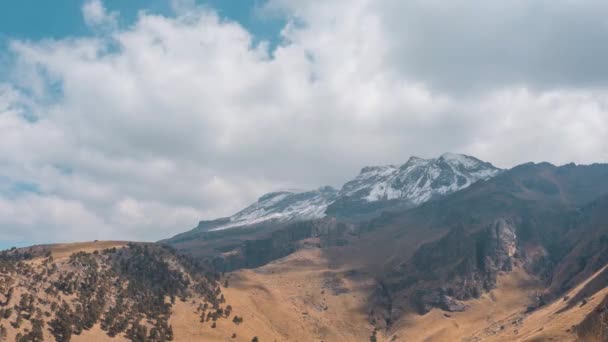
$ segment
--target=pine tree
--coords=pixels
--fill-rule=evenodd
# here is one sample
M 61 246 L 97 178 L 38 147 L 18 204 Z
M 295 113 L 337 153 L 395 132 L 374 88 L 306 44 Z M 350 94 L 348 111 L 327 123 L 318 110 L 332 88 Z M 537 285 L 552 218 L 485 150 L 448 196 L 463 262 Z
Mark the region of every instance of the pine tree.
M 62 305 L 58 310 L 54 319 L 49 322 L 50 329 L 57 342 L 66 342 L 70 341 L 72 334 L 72 315 L 71 310 L 69 306 L 65 301 Z
M 232 306 L 231 305 L 227 305 L 224 311 L 225 317 L 229 317 L 231 313 L 232 309 Z
M 370 342 L 377 342 L 377 337 L 376 335 L 377 333 L 375 329 L 370 337 Z
M 167 330 L 166 333 L 166 337 L 167 341 L 173 341 L 174 336 L 172 327 L 173 326 L 169 325 Z

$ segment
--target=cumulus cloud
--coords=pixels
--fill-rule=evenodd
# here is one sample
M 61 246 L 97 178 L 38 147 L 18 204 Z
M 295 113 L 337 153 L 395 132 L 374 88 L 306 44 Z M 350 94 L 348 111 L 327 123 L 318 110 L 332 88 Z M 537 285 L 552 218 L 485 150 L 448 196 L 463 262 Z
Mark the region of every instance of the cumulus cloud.
M 101 0 L 89 0 L 84 3 L 82 9 L 83 17 L 86 24 L 91 28 L 112 29 L 116 28 L 117 24 L 118 12 L 112 12 L 108 13 Z
M 0 230 L 14 240 L 160 239 L 194 226 L 198 220 L 231 214 L 265 192 L 284 187 L 310 188 L 327 184 L 340 185 L 366 164 L 402 163 L 411 155 L 430 157 L 448 151 L 468 153 L 506 168 L 527 161 L 588 163 L 608 160 L 608 93 L 602 82 L 603 65 L 574 66 L 589 59 L 579 41 L 567 49 L 568 43 L 557 40 L 573 21 L 582 22 L 589 15 L 591 36 L 581 24 L 570 35 L 594 43 L 606 38 L 591 6 L 601 10 L 603 3 L 558 1 L 551 12 L 519 1 L 507 6 L 459 1 L 446 7 L 436 2 L 366 1 L 312 1 L 270 0 L 263 9 L 288 18 L 280 43 L 272 52 L 265 42 L 258 43 L 240 24 L 220 18 L 212 10 L 174 2 L 179 14 L 169 17 L 142 12 L 135 23 L 127 28 L 114 27 L 104 35 L 35 42 L 13 41 L 10 46 L 15 61 L 13 77 L 0 86 L 0 156 L 0 195 Z M 89 1 L 83 7 L 84 18 L 92 27 L 116 22 L 117 13 L 107 13 L 100 1 Z M 557 10 L 567 21 L 547 24 Z M 530 37 L 524 36 L 525 23 L 535 24 Z M 495 27 L 501 34 L 491 31 L 493 20 L 510 20 Z M 585 68 L 595 68 L 600 76 L 584 72 Z M 476 26 L 474 11 L 482 13 Z M 593 47 L 595 53 L 602 55 L 601 47 Z
M 602 61 L 608 58 L 608 47 L 605 43 L 608 33 L 608 22 L 604 14 L 608 9 L 608 3 L 601 0 L 593 0 L 576 2 L 568 0 L 547 1 L 541 0 L 490 1 L 458 0 L 449 2 L 412 0 L 404 1 L 386 0 L 328 1 L 316 0 L 303 2 L 295 0 L 270 0 L 265 7 L 269 11 L 291 16 L 307 26 L 307 30 L 296 30 L 297 34 L 320 35 L 323 39 L 307 41 L 313 44 L 327 44 L 331 40 L 342 40 L 352 33 L 357 37 L 369 28 L 376 31 L 391 46 L 383 61 L 385 68 L 403 77 L 424 80 L 425 84 L 440 91 L 459 92 L 473 90 L 478 91 L 508 85 L 518 85 L 546 89 L 557 87 L 591 87 L 607 85 L 608 69 Z

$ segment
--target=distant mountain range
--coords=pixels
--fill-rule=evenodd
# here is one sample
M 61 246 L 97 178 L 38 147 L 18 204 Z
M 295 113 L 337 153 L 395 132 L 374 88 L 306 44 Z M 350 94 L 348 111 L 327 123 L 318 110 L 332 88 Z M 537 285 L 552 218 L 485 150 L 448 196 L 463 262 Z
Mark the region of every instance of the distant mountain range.
M 340 190 L 327 186 L 315 190 L 302 192 L 282 191 L 265 194 L 259 198 L 257 202 L 229 217 L 208 221 L 201 221 L 196 229 L 200 231 L 211 231 L 269 223 L 316 219 L 329 215 L 343 218 L 358 219 L 367 218 L 380 211 L 392 208 L 409 208 L 465 188 L 478 181 L 490 179 L 502 171 L 490 163 L 462 154 L 446 153 L 435 159 L 424 159 L 412 156 L 404 165 L 370 166 L 364 167 L 356 178 L 344 184 Z

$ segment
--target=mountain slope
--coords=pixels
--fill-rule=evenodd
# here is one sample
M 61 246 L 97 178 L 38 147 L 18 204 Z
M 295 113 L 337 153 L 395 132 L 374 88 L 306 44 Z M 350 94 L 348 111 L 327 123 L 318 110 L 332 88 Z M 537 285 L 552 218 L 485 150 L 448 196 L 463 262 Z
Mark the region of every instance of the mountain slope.
M 602 212 L 603 206 L 594 203 L 604 194 L 608 194 L 608 165 L 599 164 L 586 166 L 566 165 L 559 167 L 546 163 L 529 163 L 507 170 L 484 182 L 476 182 L 465 188 L 414 208 L 389 212 L 368 222 L 352 224 L 328 218 L 316 221 L 295 222 L 277 227 L 269 234 L 247 235 L 248 227 L 233 232 L 244 240 L 223 244 L 229 235 L 209 234 L 174 245 L 184 251 L 195 251 L 213 246 L 222 246 L 221 252 L 216 249 L 217 265 L 224 271 L 256 267 L 311 246 L 322 249 L 332 267 L 350 266 L 354 271 L 369 274 L 378 282 L 366 306 L 371 311 L 370 319 L 379 329 L 390 329 L 407 314 L 423 314 L 438 308 L 450 311 L 466 310 L 465 302 L 478 298 L 497 286 L 499 276 L 519 268 L 543 283 L 554 277 L 556 291 L 550 290 L 528 305 L 533 308 L 559 295 L 565 290 L 591 274 L 602 264 L 604 250 L 601 235 L 589 234 L 594 226 L 605 227 L 608 219 L 593 213 Z M 585 244 L 585 233 L 601 242 L 592 248 Z M 585 223 L 598 216 L 593 227 Z M 577 268 L 565 266 L 573 263 L 584 266 Z M 587 250 L 593 257 L 585 256 Z
M 566 165 L 559 167 L 547 163 L 533 164 L 520 165 L 487 181 L 477 183 L 463 190 L 413 209 L 388 214 L 358 226 L 342 235 L 344 242 L 338 245 L 324 244 L 326 236 L 320 234 L 309 238 L 299 251 L 254 271 L 238 271 L 233 274 L 247 274 L 248 286 L 263 283 L 273 287 L 272 294 L 282 293 L 293 286 L 303 291 L 302 302 L 297 302 L 298 307 L 314 308 L 319 302 L 328 304 L 328 299 L 315 295 L 316 290 L 302 280 L 298 281 L 287 274 L 309 267 L 311 260 L 301 258 L 310 248 L 317 249 L 328 268 L 323 275 L 329 278 L 334 270 L 343 272 L 344 286 L 348 291 L 360 290 L 353 297 L 365 296 L 367 300 L 355 314 L 368 313 L 368 322 L 378 329 L 377 340 L 449 341 L 464 339 L 469 341 L 494 340 L 538 340 L 553 338 L 572 341 L 582 338 L 601 341 L 605 333 L 604 295 L 608 284 L 599 269 L 605 265 L 607 217 L 608 165 Z M 300 324 L 322 324 L 345 313 L 333 311 L 322 319 L 296 321 Z M 330 335 L 316 337 L 332 341 Z M 329 331 L 317 327 L 316 331 Z
M 339 192 L 329 186 L 306 192 L 281 191 L 264 195 L 255 203 L 230 217 L 209 221 L 201 221 L 197 227 L 161 242 L 172 246 L 183 252 L 200 257 L 216 257 L 216 266 L 225 271 L 246 267 L 257 267 L 297 250 L 300 240 L 313 236 L 323 236 L 323 245 L 343 244 L 343 233 L 353 230 L 354 226 L 387 211 L 399 211 L 414 207 L 424 202 L 438 199 L 500 174 L 501 170 L 490 164 L 469 156 L 446 153 L 436 159 L 424 159 L 413 157 L 401 166 L 365 167 L 357 178 L 345 184 Z
M 545 291 L 539 292 L 537 302 L 531 305 L 532 309 L 552 300 L 588 277 L 607 262 L 605 258 L 608 218 L 604 213 L 605 201 L 596 202 L 599 194 L 608 194 L 608 165 L 573 166 L 569 165 L 558 167 L 546 163 L 521 165 L 486 182 L 479 183 L 437 201 L 427 203 L 417 208 L 377 219 L 367 226 L 368 234 L 375 237 L 372 243 L 359 239 L 352 239 L 351 251 L 363 251 L 381 245 L 381 252 L 370 265 L 377 265 L 382 262 L 387 266 L 375 276 L 380 284 L 369 304 L 374 308 L 372 318 L 381 327 L 390 328 L 408 312 L 426 313 L 435 308 L 451 311 L 466 310 L 465 302 L 479 297 L 496 287 L 498 276 L 519 267 L 543 282 L 553 284 Z M 340 260 L 348 260 L 352 256 L 343 256 Z M 579 186 L 571 186 L 574 178 Z M 594 189 L 585 192 L 580 189 Z
M 328 186 L 311 191 L 304 192 L 284 191 L 269 193 L 260 197 L 257 202 L 229 217 L 210 221 L 201 221 L 196 229 L 204 231 L 212 231 L 238 227 L 255 225 L 269 221 L 280 222 L 314 219 L 324 217 L 327 206 L 337 198 L 338 191 Z
M 189 325 L 199 325 L 199 330 L 210 329 L 211 325 L 226 321 L 237 331 L 237 325 L 231 322 L 237 312 L 232 311 L 221 292 L 219 277 L 208 265 L 187 258 L 166 247 L 145 243 L 105 242 L 40 246 L 0 252 L 0 341 L 32 342 L 37 341 L 79 341 L 105 340 L 163 342 L 183 335 L 183 331 L 174 332 L 173 326 L 180 323 L 171 319 L 175 310 L 176 302 L 187 303 L 190 310 L 205 318 L 192 321 Z M 251 337 L 242 336 L 241 341 L 250 341 Z

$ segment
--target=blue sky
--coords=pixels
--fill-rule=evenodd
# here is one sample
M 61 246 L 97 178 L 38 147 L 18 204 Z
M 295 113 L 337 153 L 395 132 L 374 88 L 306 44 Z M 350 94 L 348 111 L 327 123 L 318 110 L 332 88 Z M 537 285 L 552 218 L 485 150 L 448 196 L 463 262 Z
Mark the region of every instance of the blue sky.
M 86 25 L 82 11 L 85 1 L 63 0 L 44 1 L 36 0 L 13 0 L 0 2 L 0 70 L 11 67 L 8 56 L 8 42 L 13 41 L 23 41 L 36 42 L 48 39 L 59 40 L 85 36 L 94 34 L 90 27 Z M 260 15 L 259 7 L 264 4 L 263 0 L 240 0 L 236 1 L 216 0 L 202 0 L 195 3 L 210 8 L 214 11 L 223 19 L 237 22 L 253 35 L 255 41 L 264 40 L 270 42 L 271 49 L 278 44 L 280 31 L 286 22 L 280 18 Z M 104 0 L 103 5 L 108 12 L 119 12 L 118 23 L 120 28 L 127 28 L 136 22 L 139 11 L 171 17 L 176 15 L 169 0 Z M 39 194 L 39 184 L 27 182 L 12 182 L 0 175 L 0 195 L 8 199 L 13 199 L 25 193 Z M 21 239 L 11 239 L 5 242 L 0 237 L 0 249 L 5 249 L 14 246 L 20 247 L 39 242 L 25 237 Z M 0 83 L 7 80 L 2 79 L 4 74 L 0 72 Z
M 5 45 L 7 40 L 11 39 L 30 40 L 38 40 L 48 38 L 60 39 L 65 37 L 86 35 L 91 33 L 89 28 L 85 24 L 81 11 L 83 1 L 67 0 L 42 1 L 38 0 L 8 0 L 0 2 L 0 41 Z M 221 17 L 238 22 L 258 39 L 267 40 L 276 44 L 284 22 L 276 17 L 261 16 L 256 9 L 264 4 L 264 0 L 202 0 L 196 4 L 209 6 L 219 13 Z M 105 0 L 104 5 L 108 11 L 116 11 L 120 13 L 119 24 L 123 27 L 128 26 L 136 20 L 138 12 L 142 10 L 152 13 L 169 16 L 174 15 L 169 0 Z
M 0 2 L 0 83 L 11 71 L 11 65 L 12 59 L 8 47 L 9 41 L 43 41 L 47 39 L 59 40 L 92 35 L 96 33 L 85 23 L 82 10 L 83 6 L 87 1 L 67 0 L 48 1 L 28 0 L 9 0 Z M 268 0 L 193 0 L 196 5 L 210 8 L 214 11 L 224 20 L 237 22 L 252 35 L 254 44 L 262 40 L 269 42 L 269 47 L 272 51 L 280 43 L 280 33 L 286 22 L 284 18 L 274 15 L 262 14 L 260 9 Z M 169 17 L 177 16 L 169 0 L 104 0 L 102 4 L 108 12 L 119 12 L 118 21 L 119 28 L 126 29 L 137 21 L 138 14 L 143 11 L 149 14 L 157 14 Z

